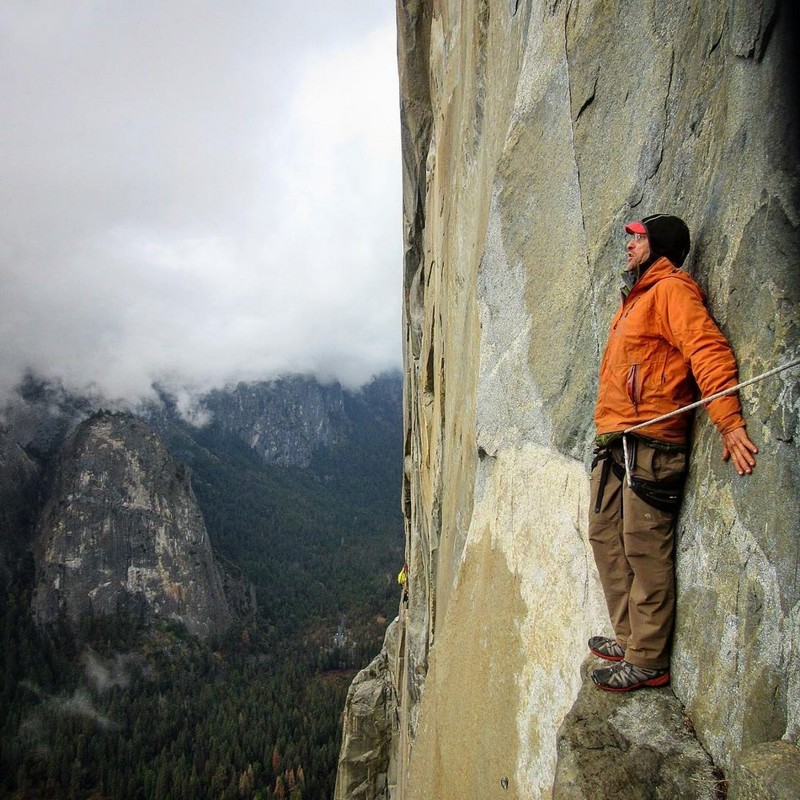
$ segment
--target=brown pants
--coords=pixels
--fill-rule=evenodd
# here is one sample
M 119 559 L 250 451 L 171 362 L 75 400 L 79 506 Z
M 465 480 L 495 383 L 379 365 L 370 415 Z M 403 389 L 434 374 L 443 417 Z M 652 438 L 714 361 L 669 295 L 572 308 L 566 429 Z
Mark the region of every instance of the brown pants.
M 668 667 L 674 616 L 674 546 L 673 527 L 676 514 L 659 510 L 638 497 L 626 483 L 609 469 L 599 508 L 595 512 L 602 471 L 602 462 L 596 465 L 591 474 L 591 502 L 589 512 L 589 535 L 616 639 L 625 650 L 625 660 L 637 666 L 659 669 Z M 649 480 L 663 480 L 682 474 L 686 464 L 684 452 L 661 452 L 639 441 L 636 445 L 636 462 L 631 474 Z M 623 464 L 622 442 L 611 445 L 611 455 L 617 464 Z

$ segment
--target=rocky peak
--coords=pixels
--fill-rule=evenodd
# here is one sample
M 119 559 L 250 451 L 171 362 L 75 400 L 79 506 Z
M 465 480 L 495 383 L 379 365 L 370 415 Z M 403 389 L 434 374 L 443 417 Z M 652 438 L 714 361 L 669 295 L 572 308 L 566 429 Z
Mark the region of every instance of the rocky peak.
M 212 391 L 196 399 L 192 408 L 195 427 L 207 427 L 212 435 L 235 439 L 252 449 L 265 463 L 285 467 L 308 468 L 315 453 L 344 443 L 366 418 L 393 426 L 397 425 L 402 413 L 401 385 L 403 376 L 398 372 L 389 372 L 377 376 L 358 390 L 347 389 L 337 382 L 325 384 L 310 376 L 291 375 L 268 381 L 245 382 Z M 148 418 L 156 428 L 167 430 L 180 417 L 186 423 L 187 417 L 179 411 L 175 399 L 163 392 L 161 407 L 148 409 Z
M 195 501 L 186 467 L 172 459 L 159 435 L 145 422 L 124 414 L 99 412 L 79 425 L 65 443 L 60 454 L 53 487 L 40 519 L 36 535 L 36 586 L 32 610 L 40 623 L 50 623 L 63 615 L 74 622 L 85 615 L 106 615 L 124 611 L 171 617 L 184 623 L 191 632 L 205 636 L 224 628 L 232 618 L 202 517 Z
M 211 414 L 215 425 L 228 435 L 234 435 L 258 453 L 265 462 L 283 466 L 307 467 L 315 450 L 335 444 L 341 437 L 347 426 L 342 387 L 337 383 L 324 386 L 311 377 L 289 376 L 266 382 L 240 383 L 229 389 L 212 391 L 203 398 L 202 404 Z

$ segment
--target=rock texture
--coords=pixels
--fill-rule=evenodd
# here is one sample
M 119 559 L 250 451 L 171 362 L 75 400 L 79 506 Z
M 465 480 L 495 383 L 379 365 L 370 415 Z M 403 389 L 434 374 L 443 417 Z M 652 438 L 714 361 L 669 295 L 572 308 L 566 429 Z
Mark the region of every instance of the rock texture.
M 728 800 L 796 800 L 800 795 L 800 746 L 780 741 L 759 744 L 742 752 L 737 758 L 732 771 L 732 777 L 728 794 Z
M 171 458 L 157 433 L 145 423 L 127 415 L 100 412 L 78 426 L 62 448 L 53 490 L 39 520 L 36 545 L 36 587 L 32 604 L 37 621 L 47 624 L 63 616 L 74 622 L 87 615 L 107 615 L 122 611 L 177 619 L 191 632 L 203 636 L 223 630 L 232 619 L 204 524 L 192 492 L 186 468 Z
M 349 689 L 343 717 L 343 736 L 334 795 L 334 800 L 390 800 L 394 795 L 396 775 L 394 738 L 399 730 L 398 720 L 397 689 L 398 665 L 391 660 L 398 651 L 398 619 L 388 629 L 382 651 L 367 667 L 359 672 Z
M 402 642 L 397 798 L 545 798 L 553 795 L 557 732 L 583 686 L 579 668 L 589 633 L 609 632 L 586 534 L 586 510 L 597 366 L 618 296 L 618 271 L 624 267 L 624 222 L 658 211 L 680 214 L 694 233 L 687 267 L 708 290 L 710 308 L 735 347 L 744 379 L 797 355 L 800 349 L 797 64 L 792 5 L 782 2 L 673 3 L 585 0 L 401 0 L 397 3 L 404 173 L 406 422 L 404 505 L 406 515 L 409 604 Z M 800 709 L 800 589 L 797 551 L 800 395 L 796 370 L 759 384 L 743 394 L 750 435 L 761 447 L 755 476 L 739 480 L 720 459 L 720 440 L 702 411 L 696 418 L 690 480 L 678 530 L 678 605 L 673 688 L 717 766 L 729 772 L 738 753 L 760 742 L 797 739 Z
M 265 463 L 277 466 L 307 468 L 315 455 L 346 443 L 366 415 L 372 422 L 378 420 L 394 426 L 401 413 L 398 400 L 402 378 L 399 372 L 388 372 L 375 377 L 358 390 L 349 389 L 336 382 L 324 384 L 309 376 L 289 375 L 276 380 L 242 383 L 209 392 L 184 403 L 167 394 L 162 395 L 162 405 L 147 409 L 147 417 L 158 429 L 167 430 L 171 422 L 181 418 L 199 428 L 208 428 L 211 434 L 236 439 L 257 453 Z
M 27 375 L 18 389 L 19 397 L 16 401 L 8 401 L 0 411 L 0 587 L 6 586 L 13 576 L 21 567 L 21 563 L 30 549 L 37 518 L 47 486 L 47 471 L 42 464 L 58 449 L 68 428 L 86 416 L 86 403 L 82 399 L 68 396 L 60 387 L 46 384 Z
M 265 462 L 286 466 L 307 467 L 316 448 L 332 446 L 338 441 L 347 422 L 342 387 L 337 383 L 325 386 L 312 378 L 293 376 L 270 382 L 242 383 L 228 390 L 214 390 L 204 397 L 202 403 L 222 430 L 239 438 L 261 456 Z
M 723 785 L 708 756 L 694 737 L 690 721 L 683 715 L 681 705 L 668 688 L 620 696 L 598 691 L 591 684 L 589 672 L 605 663 L 591 656 L 583 665 L 584 684 L 573 707 L 559 729 L 557 749 L 558 755 L 553 800 L 595 800 L 599 798 L 626 798 L 630 800 L 719 800 Z

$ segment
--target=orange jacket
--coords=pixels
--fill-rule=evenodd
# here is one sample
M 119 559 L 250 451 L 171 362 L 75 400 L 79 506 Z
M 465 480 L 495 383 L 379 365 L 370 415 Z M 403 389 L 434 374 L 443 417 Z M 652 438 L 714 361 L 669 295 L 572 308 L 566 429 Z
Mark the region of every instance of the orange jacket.
M 598 398 L 595 411 L 595 422 L 598 435 L 618 432 L 693 402 L 697 386 L 704 397 L 737 384 L 737 367 L 731 348 L 707 311 L 704 292 L 692 278 L 663 257 L 650 266 L 631 290 L 612 319 L 607 345 L 601 362 Z M 715 400 L 705 408 L 721 434 L 745 425 L 737 395 L 733 394 Z M 640 430 L 643 436 L 675 444 L 685 443 L 692 415 L 685 413 Z

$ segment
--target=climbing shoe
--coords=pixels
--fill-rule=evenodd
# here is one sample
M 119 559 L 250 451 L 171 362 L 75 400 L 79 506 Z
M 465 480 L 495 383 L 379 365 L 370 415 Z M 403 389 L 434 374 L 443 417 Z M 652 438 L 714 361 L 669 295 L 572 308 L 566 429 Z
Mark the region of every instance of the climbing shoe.
M 592 679 L 598 688 L 606 691 L 617 692 L 624 692 L 646 687 L 659 687 L 667 685 L 670 681 L 669 669 L 652 669 L 640 667 L 625 661 L 621 661 L 613 666 L 592 671 Z
M 594 655 L 606 660 L 618 662 L 624 659 L 625 650 L 613 639 L 602 636 L 596 636 L 589 639 L 588 644 L 589 649 Z

